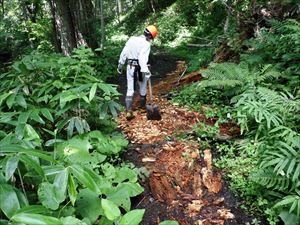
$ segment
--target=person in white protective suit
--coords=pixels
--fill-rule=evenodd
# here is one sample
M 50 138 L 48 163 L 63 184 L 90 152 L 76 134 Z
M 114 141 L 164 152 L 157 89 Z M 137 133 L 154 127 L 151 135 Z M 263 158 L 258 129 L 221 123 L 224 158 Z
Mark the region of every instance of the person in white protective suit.
M 147 64 L 150 52 L 150 41 L 154 39 L 157 35 L 157 28 L 151 24 L 144 29 L 144 35 L 138 36 L 134 36 L 130 37 L 122 51 L 119 58 L 118 67 L 118 73 L 122 75 L 122 68 L 125 63 L 127 63 L 127 91 L 125 100 L 126 108 L 126 118 L 129 120 L 133 118 L 132 106 L 134 91 L 134 80 L 137 79 L 139 87 L 140 99 L 140 108 L 145 109 L 146 104 L 147 84 L 148 79 L 152 76 Z

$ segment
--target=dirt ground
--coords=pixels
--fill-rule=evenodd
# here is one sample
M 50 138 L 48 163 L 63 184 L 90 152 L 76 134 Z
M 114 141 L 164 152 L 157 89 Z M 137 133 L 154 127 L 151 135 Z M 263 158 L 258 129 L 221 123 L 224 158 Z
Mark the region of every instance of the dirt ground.
M 146 208 L 142 225 L 153 225 L 165 220 L 176 220 L 182 225 L 194 224 L 201 225 L 245 224 L 253 219 L 244 213 L 239 207 L 239 202 L 229 190 L 227 184 L 222 178 L 222 172 L 214 167 L 212 161 L 212 149 L 201 150 L 201 144 L 191 135 L 184 139 L 180 138 L 183 134 L 191 133 L 192 126 L 199 122 L 205 122 L 213 124 L 213 122 L 206 119 L 204 115 L 198 112 L 189 111 L 188 109 L 174 105 L 165 98 L 170 90 L 178 89 L 185 84 L 201 80 L 201 70 L 190 74 L 185 74 L 186 68 L 185 62 L 162 54 L 155 57 L 153 68 L 154 74 L 153 78 L 154 84 L 153 91 L 155 104 L 159 105 L 162 120 L 148 120 L 145 112 L 137 111 L 138 97 L 135 101 L 134 119 L 127 121 L 123 112 L 119 117 L 119 127 L 131 142 L 128 151 L 123 155 L 124 159 L 131 161 L 138 167 L 145 167 L 149 173 L 149 177 L 142 182 L 146 192 L 134 200 L 135 208 Z M 220 135 L 238 135 L 239 129 L 227 129 L 233 125 L 224 124 L 220 129 Z M 126 82 L 125 77 L 119 80 L 122 87 L 120 91 L 125 94 Z

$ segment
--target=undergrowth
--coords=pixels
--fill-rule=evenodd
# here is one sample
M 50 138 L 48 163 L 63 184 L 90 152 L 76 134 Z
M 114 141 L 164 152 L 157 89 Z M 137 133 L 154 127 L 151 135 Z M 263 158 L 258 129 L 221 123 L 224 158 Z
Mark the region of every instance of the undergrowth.
M 214 116 L 220 119 L 214 126 L 208 129 L 206 124 L 201 123 L 193 129 L 203 145 L 215 147 L 219 157 L 215 161 L 215 165 L 223 169 L 230 182 L 230 186 L 237 195 L 241 196 L 245 210 L 266 218 L 269 224 L 275 225 L 279 222 L 279 218 L 286 224 L 299 224 L 300 214 L 300 184 L 299 180 L 300 174 L 300 162 L 299 158 L 300 146 L 299 122 L 300 118 L 299 79 L 299 66 L 296 62 L 299 49 L 294 46 L 300 41 L 299 22 L 292 20 L 287 20 L 282 22 L 270 21 L 272 27 L 264 30 L 260 37 L 254 38 L 246 43 L 251 47 L 242 55 L 240 64 L 230 63 L 212 64 L 201 73 L 205 79 L 196 84 L 187 86 L 172 100 L 204 113 L 208 119 L 212 111 Z M 241 133 L 239 139 L 223 142 L 219 142 L 216 138 L 216 132 L 213 128 L 226 119 L 239 125 Z M 224 104 L 227 109 L 223 114 Z M 205 110 L 209 106 L 210 110 Z

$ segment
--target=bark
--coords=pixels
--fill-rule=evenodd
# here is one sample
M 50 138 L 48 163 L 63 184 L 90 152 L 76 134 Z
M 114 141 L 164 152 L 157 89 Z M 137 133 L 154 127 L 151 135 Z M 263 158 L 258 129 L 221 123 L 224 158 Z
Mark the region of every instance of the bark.
M 117 6 L 118 10 L 118 11 L 119 16 L 122 12 L 122 4 L 121 0 L 117 0 L 117 4 L 118 8 Z
M 226 36 L 229 28 L 229 26 L 230 12 L 228 8 L 227 10 L 227 14 L 224 25 L 223 29 L 224 33 L 225 37 Z
M 0 0 L 2 12 L 2 17 L 4 17 L 5 10 L 4 7 L 4 0 Z
M 68 5 L 69 5 L 69 0 L 49 0 L 50 2 L 50 6 L 53 7 L 52 10 L 55 23 L 55 29 L 57 33 L 57 37 L 59 41 L 61 50 L 64 55 L 70 55 L 73 49 L 77 46 L 76 41 L 74 26 L 73 27 L 72 19 Z
M 153 0 L 149 0 L 150 6 L 152 11 L 155 13 L 156 11 L 155 7 L 154 2 Z
M 104 15 L 103 0 L 100 0 L 100 8 L 101 24 L 101 48 L 105 47 L 104 46 L 105 38 L 105 30 Z
M 121 0 L 116 0 L 116 14 L 118 22 L 120 22 L 120 7 L 121 7 L 119 3 L 120 1 Z
M 98 45 L 96 39 L 96 25 L 95 20 L 96 22 L 95 13 L 95 9 L 91 1 L 92 0 L 70 0 L 70 7 L 72 18 L 73 24 L 74 22 L 75 33 L 77 44 L 78 45 L 83 45 L 88 46 L 94 49 L 98 47 Z
M 38 0 L 36 0 L 31 3 L 29 2 L 25 2 L 25 6 L 29 17 L 31 21 L 31 22 L 36 23 L 37 17 L 37 15 L 39 11 L 41 6 L 40 5 L 40 1 Z
M 57 39 L 57 43 L 60 44 L 60 48 L 65 55 L 70 55 L 73 49 L 82 45 L 90 47 L 94 49 L 98 47 L 96 39 L 95 14 L 95 10 L 91 0 L 48 0 L 50 4 L 52 13 L 54 20 L 56 35 Z

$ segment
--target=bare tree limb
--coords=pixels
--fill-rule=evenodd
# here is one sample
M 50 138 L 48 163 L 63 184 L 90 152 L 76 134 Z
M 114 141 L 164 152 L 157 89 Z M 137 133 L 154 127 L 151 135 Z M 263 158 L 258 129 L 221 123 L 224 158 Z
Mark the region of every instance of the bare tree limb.
M 189 47 L 201 47 L 199 48 L 204 47 L 210 47 L 214 45 L 212 43 L 204 44 L 195 44 L 191 43 L 186 45 Z

